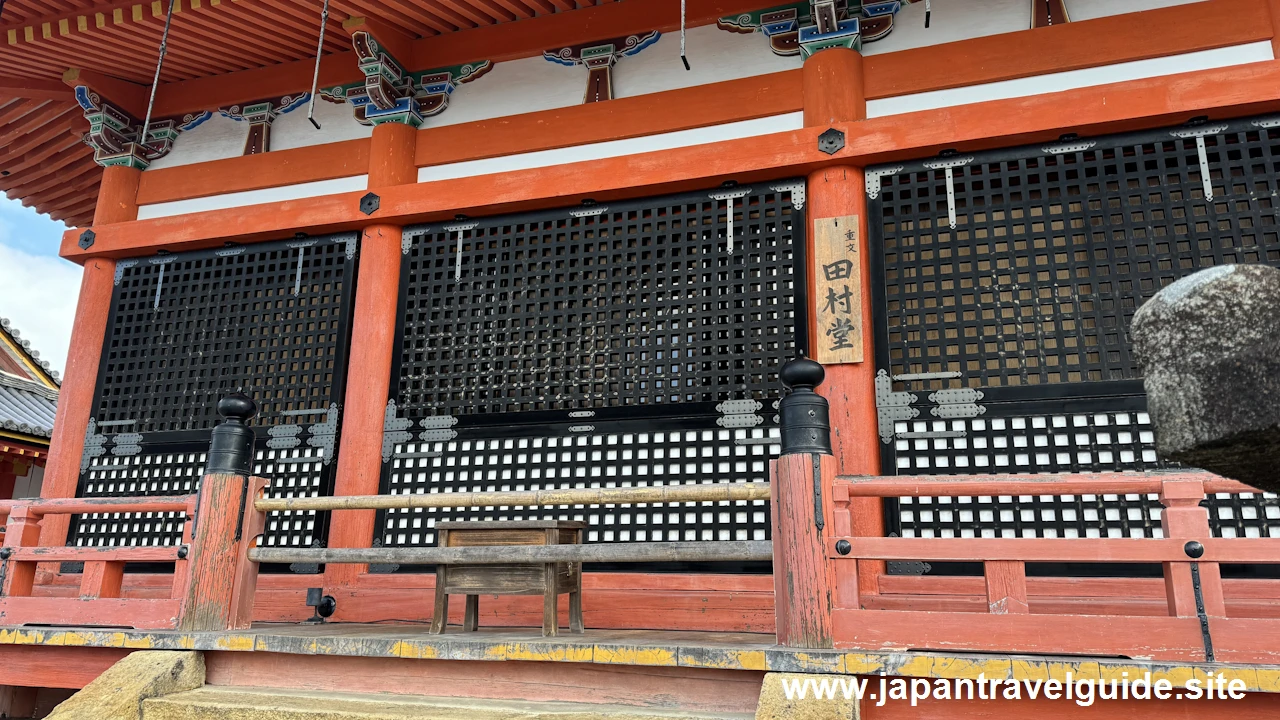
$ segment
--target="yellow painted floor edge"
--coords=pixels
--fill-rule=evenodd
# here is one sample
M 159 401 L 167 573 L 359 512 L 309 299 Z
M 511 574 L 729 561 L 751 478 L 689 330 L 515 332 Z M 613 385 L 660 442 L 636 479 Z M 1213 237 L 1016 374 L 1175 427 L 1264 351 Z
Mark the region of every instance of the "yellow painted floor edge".
M 591 641 L 588 637 L 509 639 L 485 640 L 483 635 L 399 636 L 358 634 L 359 626 L 333 625 L 340 634 L 307 636 L 272 633 L 270 628 L 228 633 L 196 633 L 44 628 L 0 628 L 0 645 L 10 645 L 216 651 L 453 660 L 562 662 L 783 672 L 872 675 L 948 679 L 973 678 L 1065 681 L 1068 672 L 1075 679 L 1139 678 L 1150 672 L 1152 681 L 1166 679 L 1177 686 L 1194 677 L 1203 680 L 1211 674 L 1245 682 L 1247 692 L 1280 693 L 1280 666 L 1209 663 L 1182 663 L 1140 660 L 926 652 L 891 652 L 864 650 L 800 650 L 775 646 L 742 648 L 697 642 L 645 641 L 642 634 L 622 640 Z

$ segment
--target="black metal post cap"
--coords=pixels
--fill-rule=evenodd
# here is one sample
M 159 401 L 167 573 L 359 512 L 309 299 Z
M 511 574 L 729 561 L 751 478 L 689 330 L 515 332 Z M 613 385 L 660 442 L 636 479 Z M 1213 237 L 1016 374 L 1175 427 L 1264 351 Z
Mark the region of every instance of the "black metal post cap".
M 844 539 L 837 541 L 835 548 L 838 554 L 843 555 L 848 555 L 851 551 L 851 545 L 849 541 Z
M 824 381 L 825 371 L 818 362 L 802 357 L 789 361 L 780 369 L 779 378 L 791 391 L 778 403 L 782 438 L 782 454 L 813 453 L 832 454 L 828 401 L 813 390 Z
M 206 474 L 234 474 L 248 477 L 253 467 L 254 432 L 246 423 L 257 413 L 257 406 L 250 397 L 242 393 L 233 393 L 218 400 L 217 411 L 225 419 L 212 429 L 210 447 L 206 462 Z
M 1204 555 L 1205 549 L 1201 543 L 1197 541 L 1189 541 L 1184 546 L 1184 551 L 1188 557 L 1195 559 L 1202 557 Z
M 801 388 L 812 389 L 820 385 L 825 380 L 825 371 L 822 365 L 809 358 L 800 357 L 791 360 L 784 364 L 779 373 L 779 378 L 784 385 L 793 390 Z
M 224 418 L 224 422 L 244 424 L 257 413 L 257 406 L 251 397 L 242 393 L 233 393 L 220 399 L 217 405 L 217 413 Z

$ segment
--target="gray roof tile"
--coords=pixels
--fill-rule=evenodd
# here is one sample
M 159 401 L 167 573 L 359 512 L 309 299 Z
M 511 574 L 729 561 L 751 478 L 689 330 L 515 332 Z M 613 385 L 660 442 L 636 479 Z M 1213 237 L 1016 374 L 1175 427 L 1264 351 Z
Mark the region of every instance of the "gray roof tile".
M 51 437 L 56 409 L 57 392 L 40 383 L 31 381 L 0 372 L 0 428 L 29 435 L 44 437 Z

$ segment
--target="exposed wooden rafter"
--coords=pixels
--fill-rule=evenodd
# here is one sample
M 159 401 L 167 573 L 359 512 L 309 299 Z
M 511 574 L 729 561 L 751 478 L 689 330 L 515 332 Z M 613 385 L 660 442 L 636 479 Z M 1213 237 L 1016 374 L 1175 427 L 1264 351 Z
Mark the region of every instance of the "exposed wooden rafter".
M 0 99 L 66 100 L 72 100 L 71 91 L 57 82 L 48 80 L 6 76 L 0 76 Z

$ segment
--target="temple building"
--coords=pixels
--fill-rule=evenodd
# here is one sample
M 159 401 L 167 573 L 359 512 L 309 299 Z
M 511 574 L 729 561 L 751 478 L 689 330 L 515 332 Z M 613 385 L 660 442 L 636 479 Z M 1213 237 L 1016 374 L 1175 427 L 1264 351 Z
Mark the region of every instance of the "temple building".
M 44 467 L 48 457 L 49 441 L 53 427 L 59 388 L 59 376 L 12 324 L 7 318 L 0 317 L 0 499 L 39 497 Z
M 1167 680 L 1187 699 L 1097 701 L 1097 717 L 1275 717 L 1280 696 L 1280 497 L 1161 457 L 1129 326 L 1136 309 L 1167 286 L 1208 266 L 1280 263 L 1280 0 L 130 0 L 0 0 L 0 190 L 66 224 L 60 255 L 85 268 L 62 385 L 6 325 L 0 336 L 0 506 L 9 517 L 0 559 L 0 713 L 34 713 L 35 688 L 85 689 L 64 704 L 86 718 L 98 687 L 172 661 L 182 682 L 134 699 L 129 718 L 192 718 L 286 706 L 295 718 L 318 706 L 357 719 L 392 701 L 407 718 L 470 707 L 475 717 L 539 717 L 555 708 L 607 717 L 791 717 L 781 684 L 795 679 L 917 682 Z M 1079 703 L 1023 693 L 1015 696 L 829 701 L 815 717 L 924 718 L 1068 717 Z M 1214 696 L 1192 701 L 1187 681 L 1224 683 Z M 22 488 L 4 478 L 41 467 Z

